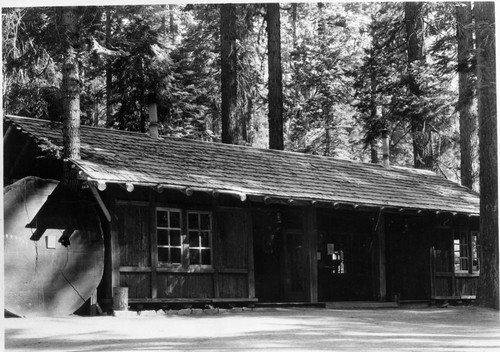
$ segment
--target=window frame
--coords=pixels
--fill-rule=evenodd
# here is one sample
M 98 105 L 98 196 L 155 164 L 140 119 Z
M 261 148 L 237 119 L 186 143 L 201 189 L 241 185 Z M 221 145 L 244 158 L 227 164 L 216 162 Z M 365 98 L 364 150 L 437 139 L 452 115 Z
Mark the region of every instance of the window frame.
M 455 274 L 479 274 L 480 270 L 480 235 L 479 231 L 463 230 L 458 229 L 453 231 L 453 239 L 452 243 L 453 251 L 453 269 Z M 464 260 L 467 265 L 462 265 Z
M 156 266 L 159 268 L 164 268 L 176 270 L 188 271 L 209 270 L 213 269 L 213 212 L 208 210 L 195 209 L 185 209 L 176 207 L 160 206 L 155 206 L 155 220 L 154 227 L 156 238 L 155 244 Z M 160 261 L 159 253 L 161 248 L 179 248 L 179 246 L 166 245 L 158 243 L 160 239 L 159 230 L 180 230 L 180 247 L 181 251 L 180 256 L 180 263 L 176 263 Z M 190 232 L 196 232 L 201 233 L 207 233 L 209 241 L 209 247 L 198 246 L 193 248 L 200 249 L 200 261 L 201 259 L 201 250 L 210 250 L 210 264 L 197 263 L 192 265 L 190 258 L 190 253 L 192 249 L 190 245 Z M 159 226 L 159 220 L 158 213 L 162 211 L 173 212 L 179 212 L 180 216 L 180 228 L 174 228 L 170 227 L 170 214 L 169 217 L 169 222 L 167 227 L 163 226 Z M 190 229 L 189 218 L 190 213 L 198 215 L 198 229 Z M 200 219 L 202 214 L 208 215 L 209 223 L 208 229 L 201 229 Z M 168 242 L 170 243 L 170 233 Z
M 155 223 L 156 239 L 155 248 L 157 259 L 157 267 L 184 267 L 184 258 L 185 234 L 183 230 L 183 210 L 179 208 L 165 207 L 155 207 Z M 171 228 L 170 226 L 166 227 L 158 225 L 158 212 L 166 211 L 170 214 L 172 212 L 179 212 L 180 216 L 180 228 Z M 165 230 L 170 231 L 173 229 L 180 231 L 180 246 L 160 245 L 159 242 L 159 230 Z M 180 248 L 181 251 L 180 256 L 180 263 L 166 262 L 160 260 L 159 252 L 159 248 Z M 170 233 L 169 235 L 169 243 L 170 241 Z M 170 217 L 169 219 L 169 226 L 170 224 Z
M 190 268 L 197 267 L 195 268 L 210 269 L 213 267 L 213 217 L 211 211 L 194 210 L 188 209 L 190 210 L 186 210 L 186 241 L 188 246 L 187 251 L 187 266 Z M 199 243 L 199 247 L 193 247 L 200 250 L 200 260 L 202 261 L 201 251 L 207 248 L 210 252 L 210 264 L 205 264 L 201 263 L 197 264 L 192 264 L 190 256 L 191 255 L 190 232 L 194 232 L 196 231 L 199 233 L 208 233 L 209 247 L 204 247 Z M 194 214 L 198 215 L 198 229 L 190 228 L 189 223 L 189 214 Z M 201 226 L 201 215 L 208 215 L 209 219 L 209 226 L 208 230 L 202 229 Z

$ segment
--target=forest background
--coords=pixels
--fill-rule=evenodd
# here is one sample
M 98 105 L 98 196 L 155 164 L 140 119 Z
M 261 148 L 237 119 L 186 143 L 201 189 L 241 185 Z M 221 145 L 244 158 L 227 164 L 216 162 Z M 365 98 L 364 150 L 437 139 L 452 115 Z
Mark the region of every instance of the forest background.
M 268 32 L 270 13 L 267 4 L 180 4 L 75 8 L 75 30 L 78 34 L 73 41 L 79 68 L 80 118 L 82 124 L 145 132 L 148 128 L 148 98 L 157 100 L 161 134 L 213 141 L 224 141 L 224 122 L 232 143 L 268 148 L 274 118 L 282 119 L 283 149 L 368 162 L 379 162 L 381 132 L 387 128 L 390 139 L 391 164 L 425 168 L 478 190 L 478 152 L 473 13 L 471 3 L 391 2 L 326 2 L 322 3 L 281 3 L 278 12 L 278 48 Z M 37 7 L 33 8 L 4 8 L 2 13 L 3 103 L 4 113 L 62 121 L 62 68 L 64 61 L 64 32 L 61 28 L 61 7 Z M 271 95 L 270 76 L 276 63 L 281 71 L 281 96 Z M 277 48 L 282 62 L 269 60 Z M 278 113 L 271 114 L 276 102 L 282 106 Z

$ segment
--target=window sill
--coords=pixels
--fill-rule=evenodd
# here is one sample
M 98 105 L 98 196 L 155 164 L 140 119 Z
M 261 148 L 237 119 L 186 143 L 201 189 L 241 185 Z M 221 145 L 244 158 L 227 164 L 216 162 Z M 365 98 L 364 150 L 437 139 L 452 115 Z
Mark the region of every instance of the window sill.
M 188 268 L 180 267 L 173 267 L 175 266 L 169 267 L 157 267 L 156 271 L 160 273 L 214 273 L 214 269 L 211 267 L 204 266 L 200 266 L 196 265 L 197 266 L 189 266 Z
M 479 272 L 470 273 L 466 272 L 456 272 L 455 275 L 455 277 L 479 277 Z

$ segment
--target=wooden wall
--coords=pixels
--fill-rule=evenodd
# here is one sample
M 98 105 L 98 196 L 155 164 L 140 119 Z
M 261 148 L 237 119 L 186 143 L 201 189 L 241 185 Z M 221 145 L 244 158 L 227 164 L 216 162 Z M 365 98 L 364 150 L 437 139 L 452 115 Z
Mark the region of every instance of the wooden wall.
M 242 202 L 242 207 L 223 206 L 223 201 L 201 195 L 188 197 L 180 192 L 170 191 L 159 194 L 153 190 L 139 187 L 130 194 L 114 188 L 109 194 L 115 195 L 111 206 L 113 214 L 110 249 L 114 254 L 108 259 L 115 262 L 108 265 L 113 271 L 109 285 L 128 287 L 129 298 L 133 300 L 152 300 L 165 301 L 179 299 L 194 299 L 215 298 L 242 299 L 255 297 L 253 263 L 253 248 L 250 213 Z M 165 265 L 158 262 L 156 228 L 156 207 L 210 212 L 212 217 L 212 262 L 210 266 L 200 265 Z
M 463 216 L 453 216 L 449 214 L 437 214 L 429 212 L 422 216 L 400 215 L 390 214 L 386 231 L 387 235 L 388 287 L 391 296 L 399 294 L 401 300 L 457 299 L 464 298 L 474 298 L 477 288 L 478 273 L 469 273 L 455 272 L 454 265 L 454 257 L 453 234 L 455 230 L 466 231 L 478 229 L 477 221 Z
M 432 247 L 430 250 L 429 260 L 431 264 L 431 298 L 436 299 L 474 299 L 476 295 L 479 276 L 479 272 L 455 272 L 454 263 L 454 231 L 466 232 L 466 233 L 478 231 L 479 227 L 477 219 L 471 219 L 461 216 L 448 221 L 446 226 L 439 226 L 435 228 L 433 236 Z

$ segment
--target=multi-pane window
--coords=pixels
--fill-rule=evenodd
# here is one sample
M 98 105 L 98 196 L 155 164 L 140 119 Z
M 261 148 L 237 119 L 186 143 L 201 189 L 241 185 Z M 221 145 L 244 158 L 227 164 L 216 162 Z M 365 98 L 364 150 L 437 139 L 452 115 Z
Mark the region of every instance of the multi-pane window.
M 455 232 L 454 237 L 454 256 L 455 272 L 465 271 L 469 272 L 469 252 L 468 250 L 469 246 L 467 232 Z
M 174 209 L 157 209 L 157 235 L 158 261 L 159 263 L 178 264 L 182 264 L 182 214 L 180 210 Z
M 193 265 L 211 265 L 211 229 L 212 229 L 210 213 L 202 212 L 188 212 L 188 225 L 187 223 L 189 242 L 189 262 Z
M 190 211 L 185 211 L 178 209 L 158 208 L 156 213 L 157 243 L 158 263 L 161 265 L 169 264 L 186 265 L 212 265 L 212 245 L 211 241 L 212 235 L 212 220 L 210 212 Z
M 479 232 L 457 231 L 454 234 L 454 264 L 455 272 L 461 273 L 459 272 L 471 273 L 479 271 Z

